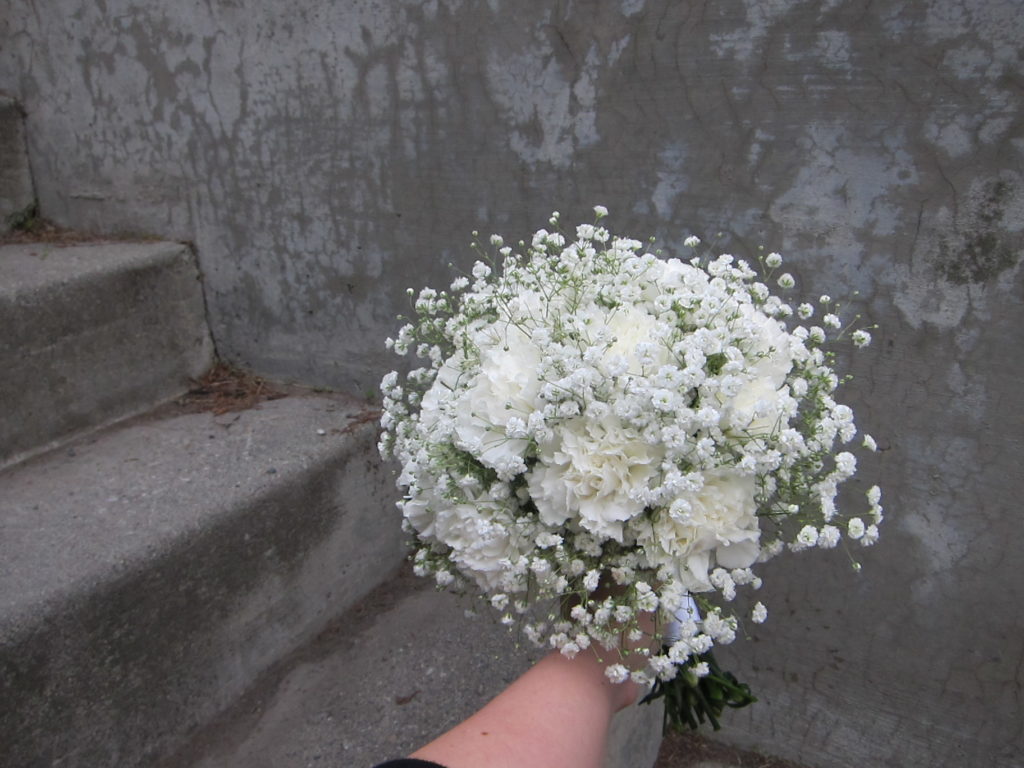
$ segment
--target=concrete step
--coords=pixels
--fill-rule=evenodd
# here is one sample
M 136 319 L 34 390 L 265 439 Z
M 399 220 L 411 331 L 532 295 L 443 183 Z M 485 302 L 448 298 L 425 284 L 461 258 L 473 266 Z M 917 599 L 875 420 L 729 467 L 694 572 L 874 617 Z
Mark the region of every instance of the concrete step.
M 188 747 L 160 766 L 167 768 L 366 768 L 382 760 L 406 755 L 473 713 L 526 669 L 540 654 L 517 643 L 516 637 L 486 612 L 472 619 L 465 614 L 470 600 L 434 590 L 429 582 L 405 572 L 377 590 L 321 636 L 264 677 L 237 706 L 202 730 Z M 656 758 L 660 741 L 661 709 L 637 705 L 618 714 L 610 738 L 606 768 L 651 768 Z
M 306 643 L 400 566 L 405 554 L 393 504 L 393 482 L 376 457 L 376 416 L 363 403 L 338 396 L 303 395 L 272 401 L 238 414 L 182 413 L 170 408 L 102 430 L 0 473 L 0 766 L 147 766 L 183 745 L 188 734 L 226 708 L 283 656 Z
M 203 297 L 194 257 L 188 247 L 178 243 L 155 242 L 147 243 L 111 243 L 65 246 L 42 243 L 0 246 L 0 403 L 0 465 L 8 464 L 70 436 L 146 410 L 186 390 L 189 377 L 196 377 L 212 364 L 213 347 L 206 324 Z

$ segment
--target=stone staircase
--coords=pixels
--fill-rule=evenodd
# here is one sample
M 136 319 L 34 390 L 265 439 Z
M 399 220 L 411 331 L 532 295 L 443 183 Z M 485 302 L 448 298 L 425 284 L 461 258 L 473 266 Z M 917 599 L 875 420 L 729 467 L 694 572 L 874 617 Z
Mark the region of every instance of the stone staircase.
M 269 667 L 304 644 L 398 568 L 404 556 L 399 531 L 388 515 L 391 480 L 375 456 L 376 431 L 368 405 L 339 395 L 298 393 L 237 414 L 189 413 L 164 402 L 213 361 L 196 267 L 186 246 L 164 243 L 69 246 L 22 245 L 0 248 L 0 314 L 5 332 L 0 351 L 3 457 L 9 464 L 0 474 L 0 757 L 2 765 L 147 765 L 184 744 L 193 730 L 227 708 Z
M 194 253 L 185 245 L 163 242 L 95 242 L 69 246 L 39 243 L 0 246 L 0 646 L 0 766 L 133 767 L 138 766 L 363 766 L 406 753 L 476 709 L 522 670 L 533 658 L 490 619 L 467 620 L 463 604 L 402 572 L 405 551 L 394 507 L 391 473 L 376 456 L 376 417 L 371 405 L 342 395 L 291 388 L 289 395 L 243 411 L 220 413 L 183 408 L 175 401 L 215 360 Z M 659 742 L 660 713 L 638 708 L 619 717 L 610 748 L 609 768 L 646 768 L 654 762 Z

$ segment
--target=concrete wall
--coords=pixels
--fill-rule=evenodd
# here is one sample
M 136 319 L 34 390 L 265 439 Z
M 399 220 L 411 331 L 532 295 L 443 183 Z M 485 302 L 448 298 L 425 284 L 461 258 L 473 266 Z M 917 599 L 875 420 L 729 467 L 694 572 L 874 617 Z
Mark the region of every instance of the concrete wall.
M 564 1 L 336 2 L 7 0 L 0 21 L 0 90 L 20 100 L 26 112 L 33 172 L 44 213 L 65 224 L 108 230 L 141 230 L 195 241 L 201 261 L 213 331 L 221 354 L 261 371 L 365 394 L 391 364 L 380 348 L 405 302 L 404 287 L 448 279 L 447 261 L 468 265 L 470 229 L 523 236 L 557 207 L 570 222 L 603 202 L 621 231 L 658 234 L 669 246 L 691 231 L 722 234 L 723 246 L 743 254 L 761 243 L 784 250 L 808 294 L 861 292 L 855 305 L 881 327 L 875 345 L 857 359 L 847 398 L 884 449 L 864 477 L 882 481 L 891 513 L 880 546 L 864 554 L 864 573 L 856 578 L 841 557 L 804 556 L 766 569 L 772 619 L 732 655 L 762 694 L 761 704 L 734 717 L 724 737 L 821 766 L 1020 765 L 1024 632 L 1018 468 L 1024 434 L 1021 253 L 1024 248 L 1024 66 L 1019 51 L 1024 19 L 1019 0 L 826 1 L 766 0 L 572 2 Z
M 13 100 L 0 95 L 0 234 L 5 234 L 31 216 L 35 197 L 25 144 L 23 117 L 21 110 Z

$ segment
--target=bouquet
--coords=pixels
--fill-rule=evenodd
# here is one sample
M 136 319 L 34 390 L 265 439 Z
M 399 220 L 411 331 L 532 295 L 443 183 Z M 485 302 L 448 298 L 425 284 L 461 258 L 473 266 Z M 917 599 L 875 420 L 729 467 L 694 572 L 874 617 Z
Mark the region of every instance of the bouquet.
M 608 210 L 597 205 L 594 221 L 565 234 L 557 213 L 529 241 L 512 248 L 494 234 L 488 247 L 473 241 L 481 259 L 445 291 L 413 290 L 415 317 L 386 345 L 400 355 L 414 355 L 423 362 L 403 376 L 394 371 L 384 377 L 381 454 L 399 461 L 404 526 L 414 536 L 416 573 L 473 590 L 529 639 L 571 657 L 593 645 L 607 660 L 607 678 L 654 686 L 649 698 L 665 696 L 667 722 L 695 726 L 707 716 L 716 728 L 723 706 L 753 702 L 749 689 L 716 665 L 711 647 L 732 642 L 742 624 L 728 607 L 740 587 L 760 588 L 754 567 L 785 551 L 837 547 L 844 538 L 866 546 L 876 542 L 882 515 L 879 489 L 871 487 L 861 515 L 840 514 L 836 499 L 840 484 L 855 474 L 856 460 L 849 447 L 857 435 L 852 410 L 833 399 L 840 381 L 829 344 L 848 338 L 857 347 L 870 343 L 870 332 L 845 325 L 829 296 L 794 307 L 771 292 L 767 281 L 792 289 L 790 274 L 775 275 L 783 260 L 776 252 L 759 258 L 758 270 L 731 255 L 699 255 L 699 238 L 686 239 L 687 261 L 649 252 L 640 240 L 614 235 L 603 224 Z M 757 601 L 748 618 L 763 623 L 767 608 Z M 875 442 L 864 434 L 861 445 L 874 451 Z

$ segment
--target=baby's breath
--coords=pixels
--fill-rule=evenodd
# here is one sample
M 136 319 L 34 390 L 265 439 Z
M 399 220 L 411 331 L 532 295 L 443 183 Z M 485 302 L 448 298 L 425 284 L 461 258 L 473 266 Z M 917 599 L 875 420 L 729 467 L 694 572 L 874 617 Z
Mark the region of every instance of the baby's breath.
M 705 671 L 695 659 L 712 647 L 735 639 L 739 619 L 723 609 L 742 589 L 762 586 L 754 568 L 785 550 L 833 549 L 847 541 L 874 544 L 883 513 L 877 485 L 867 492 L 868 507 L 850 517 L 838 508 L 839 489 L 856 472 L 854 412 L 836 400 L 839 383 L 831 347 L 855 322 L 843 326 L 839 304 L 820 296 L 820 325 L 804 325 L 818 310 L 811 302 L 790 305 L 771 293 L 770 281 L 787 290 L 796 284 L 790 273 L 771 278 L 784 259 L 774 251 L 760 260 L 763 275 L 733 254 L 693 255 L 702 241 L 686 237 L 686 261 L 647 250 L 651 242 L 615 235 L 605 227 L 607 208 L 595 206 L 594 221 L 563 232 L 557 212 L 529 239 L 512 246 L 497 233 L 472 244 L 478 255 L 469 275 L 452 279 L 448 290 L 409 290 L 414 316 L 385 345 L 399 355 L 413 355 L 423 362 L 403 377 L 393 371 L 382 379 L 381 454 L 398 460 L 404 525 L 415 537 L 414 571 L 446 587 L 466 583 L 530 640 L 572 657 L 592 646 L 605 650 L 609 679 L 671 680 L 685 664 L 691 677 Z M 654 616 L 656 651 L 641 658 L 618 649 L 622 636 L 639 638 L 642 617 Z M 690 616 L 670 643 L 664 629 L 690 597 L 696 600 L 705 617 Z M 855 347 L 867 346 L 872 336 L 861 328 L 847 337 Z M 758 602 L 749 616 L 756 624 L 765 620 L 768 609 Z M 863 448 L 876 450 L 875 439 L 862 435 Z

